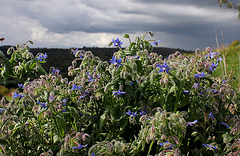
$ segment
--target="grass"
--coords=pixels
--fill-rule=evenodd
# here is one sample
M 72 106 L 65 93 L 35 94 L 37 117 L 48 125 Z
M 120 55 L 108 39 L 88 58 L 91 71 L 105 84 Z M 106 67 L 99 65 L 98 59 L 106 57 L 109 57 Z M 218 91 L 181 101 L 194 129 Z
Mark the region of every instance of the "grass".
M 222 54 L 223 60 L 219 67 L 216 70 L 213 74 L 213 76 L 217 77 L 222 76 L 227 78 L 232 81 L 231 82 L 230 85 L 237 90 L 240 88 L 239 83 L 240 85 L 240 40 L 235 40 L 234 42 L 227 46 L 228 47 L 223 46 L 220 48 L 216 49 L 216 51 Z M 225 57 L 226 67 L 226 69 L 224 63 L 224 59 Z
M 222 56 L 223 60 L 219 65 L 217 69 L 213 72 L 212 76 L 215 77 L 223 77 L 228 79 L 231 80 L 230 84 L 235 90 L 239 90 L 240 88 L 240 40 L 234 40 L 230 45 L 226 46 L 219 47 L 219 48 L 214 50 L 214 52 L 219 52 Z M 183 55 L 190 57 L 193 55 L 195 55 L 194 53 L 190 54 L 187 54 L 187 53 Z M 225 59 L 226 67 L 225 69 L 224 59 Z

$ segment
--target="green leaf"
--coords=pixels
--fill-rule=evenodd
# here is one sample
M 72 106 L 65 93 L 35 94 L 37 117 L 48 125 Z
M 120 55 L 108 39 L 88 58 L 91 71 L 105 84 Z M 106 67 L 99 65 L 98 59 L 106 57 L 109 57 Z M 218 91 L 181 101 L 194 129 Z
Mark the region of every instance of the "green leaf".
M 66 127 L 66 121 L 63 119 L 65 118 L 63 118 L 59 115 L 55 115 L 53 116 L 54 118 L 55 124 L 57 128 L 58 134 L 58 136 L 62 139 L 64 136 L 64 131 Z
M 140 73 L 142 72 L 142 67 L 143 69 L 141 61 L 139 60 L 134 61 L 136 62 L 137 66 L 137 72 Z

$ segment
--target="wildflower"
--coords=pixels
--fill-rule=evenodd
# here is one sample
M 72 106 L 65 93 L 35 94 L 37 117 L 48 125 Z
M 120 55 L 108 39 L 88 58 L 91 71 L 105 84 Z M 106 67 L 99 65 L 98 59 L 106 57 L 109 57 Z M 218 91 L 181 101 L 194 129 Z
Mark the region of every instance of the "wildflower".
M 162 42 L 161 41 L 160 39 L 159 41 L 155 41 L 150 45 L 154 45 L 158 46 L 158 43 Z
M 42 106 L 43 106 L 44 110 L 46 107 L 46 103 L 40 103 L 38 100 L 37 103 Z
M 121 92 L 119 88 L 119 91 L 113 91 L 114 95 L 122 95 L 126 93 L 127 92 Z
M 56 71 L 55 69 L 53 69 L 52 74 L 56 74 L 55 73 L 59 74 L 60 71 L 57 67 Z
M 159 70 L 159 74 L 161 72 L 165 72 L 169 74 L 169 70 L 172 68 L 168 67 L 167 63 L 165 61 L 164 65 L 155 65 L 160 68 L 162 69 Z
M 71 90 L 76 90 L 74 91 L 81 90 L 82 90 L 80 85 L 79 87 L 77 86 L 73 83 L 73 86 Z
M 208 148 L 217 150 L 218 149 L 214 146 L 209 145 L 207 144 L 203 144 L 204 146 Z
M 121 46 L 123 42 L 120 42 L 119 38 L 115 39 L 117 40 L 112 39 L 113 44 L 114 42 L 114 46 L 118 47 L 117 46 L 121 48 Z
M 221 93 L 219 91 L 212 89 L 211 90 L 215 93 Z
M 211 111 L 209 114 L 209 115 L 208 119 L 210 117 L 214 118 L 215 117 L 212 113 Z
M 197 78 L 205 78 L 203 77 L 208 76 L 208 74 L 204 74 L 204 72 L 203 72 L 199 74 L 195 74 L 194 77 Z
M 187 125 L 188 127 L 189 125 L 192 126 L 194 124 L 196 124 L 198 120 L 196 120 L 192 122 L 188 122 Z
M 87 144 L 83 146 L 80 144 L 76 147 L 72 147 L 72 149 L 80 149 L 87 146 Z
M 2 109 L 1 107 L 0 112 L 1 113 L 6 109 Z
M 43 59 L 42 55 L 39 55 L 37 59 L 38 61 L 39 59 L 41 63 L 43 61 Z
M 187 90 L 184 90 L 183 93 L 184 94 L 188 94 L 191 93 Z
M 94 152 L 93 151 L 92 156 L 95 156 Z
M 167 140 L 166 143 L 159 143 L 159 145 L 164 146 L 166 144 L 170 144 L 170 146 L 168 147 L 171 151 L 173 149 L 171 148 L 175 146 L 176 145 L 169 143 Z
M 84 91 L 84 95 L 80 96 L 79 99 L 83 99 L 84 98 L 88 95 L 91 95 L 89 93 Z
M 216 58 L 217 62 L 222 61 L 222 57 L 218 57 L 220 58 Z
M 228 129 L 229 127 L 229 125 L 225 123 L 221 122 L 220 124 L 221 124 L 227 127 Z
M 214 54 L 215 55 L 219 54 L 216 52 L 212 52 L 212 51 L 204 57 L 208 58 L 206 57 L 214 58 Z
M 54 100 L 54 96 L 50 95 L 49 94 L 49 99 L 50 101 Z
M 144 110 L 139 110 L 139 114 L 142 115 L 146 115 L 148 113 Z
M 15 92 L 13 94 L 13 98 L 21 97 L 20 98 L 20 99 L 24 97 L 24 95 L 20 95 Z
M 197 89 L 198 89 L 198 85 L 200 84 L 196 83 L 193 83 L 195 84 L 191 87 Z
M 137 59 L 141 58 L 137 55 L 132 56 Z
M 38 61 L 39 59 L 41 63 L 42 62 L 44 58 L 45 59 L 48 57 L 46 53 L 43 55 L 40 54 L 37 59 Z
M 82 99 L 86 97 L 87 96 L 83 95 L 78 98 L 81 99 Z
M 90 78 L 87 80 L 93 82 L 94 80 L 92 75 L 90 75 L 87 71 L 87 73 Z
M 213 62 L 209 69 L 212 73 L 213 70 L 214 72 L 215 70 L 218 65 L 218 63 L 214 64 Z
M 46 53 L 43 55 L 44 60 L 45 59 L 48 57 Z
M 121 63 L 122 59 L 121 61 L 121 58 L 117 60 L 116 59 L 114 55 L 113 54 L 112 61 L 109 61 L 109 62 L 114 64 L 115 66 L 119 67 L 119 65 L 123 66 Z
M 127 110 L 129 111 L 125 113 L 130 116 L 132 119 L 134 115 L 136 118 L 137 116 L 137 112 L 133 113 L 129 110 Z
M 78 52 L 78 47 L 75 51 L 72 49 L 70 50 L 74 53 L 72 54 L 76 54 L 77 50 Z
M 23 84 L 19 84 L 18 82 L 18 87 L 20 88 L 24 88 Z
M 64 106 L 66 106 L 66 104 L 67 98 L 64 99 L 60 102 L 63 103 Z

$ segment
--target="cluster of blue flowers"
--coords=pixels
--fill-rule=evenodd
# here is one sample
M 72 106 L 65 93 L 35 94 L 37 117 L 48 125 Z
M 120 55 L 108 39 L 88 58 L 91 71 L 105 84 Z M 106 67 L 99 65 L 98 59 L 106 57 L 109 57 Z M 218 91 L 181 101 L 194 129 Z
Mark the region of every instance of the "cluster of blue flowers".
M 44 55 L 40 54 L 37 59 L 38 60 L 41 62 L 44 60 L 42 59 L 46 59 L 48 57 L 46 53 Z

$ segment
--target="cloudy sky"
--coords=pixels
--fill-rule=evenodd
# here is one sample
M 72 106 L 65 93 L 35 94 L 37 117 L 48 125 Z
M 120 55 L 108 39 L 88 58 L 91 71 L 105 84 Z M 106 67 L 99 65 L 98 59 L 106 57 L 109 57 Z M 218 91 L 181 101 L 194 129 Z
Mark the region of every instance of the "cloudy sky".
M 166 47 L 181 48 L 191 50 L 198 48 L 202 49 L 207 46 L 216 47 L 215 32 L 218 31 L 219 41 L 222 45 L 221 30 L 223 33 L 224 44 L 228 44 L 235 40 L 240 40 L 240 22 L 237 18 L 237 11 L 231 10 L 227 8 L 220 8 L 216 0 L 117 0 L 25 0 L 0 0 L 0 38 L 4 36 L 5 40 L 0 45 L 12 45 L 21 44 L 28 40 L 32 40 L 35 44 L 30 47 L 51 47 L 61 48 L 91 46 L 100 47 L 107 47 L 108 43 L 114 38 L 119 38 L 124 41 L 123 46 L 127 46 L 129 42 L 121 36 L 125 33 L 129 33 L 133 41 L 137 35 L 140 35 L 148 31 L 151 31 L 156 35 L 152 38 L 147 36 L 147 39 L 151 39 L 162 40 L 159 46 Z

